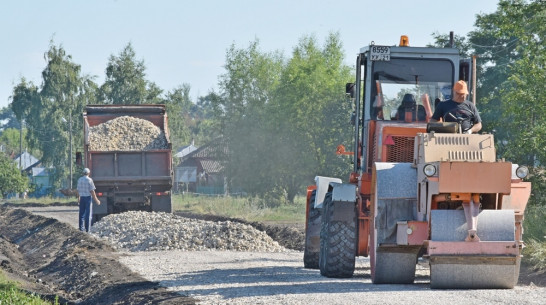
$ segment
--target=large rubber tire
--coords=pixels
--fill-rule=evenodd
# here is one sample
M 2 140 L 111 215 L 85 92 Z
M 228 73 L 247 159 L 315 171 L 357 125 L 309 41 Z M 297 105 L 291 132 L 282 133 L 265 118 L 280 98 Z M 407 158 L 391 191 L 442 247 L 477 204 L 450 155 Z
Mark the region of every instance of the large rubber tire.
M 310 199 L 308 203 L 309 207 L 309 212 L 307 216 L 306 223 L 305 241 L 304 256 L 304 267 L 311 269 L 319 269 L 320 236 L 321 218 L 321 211 L 315 208 L 314 205 L 316 194 L 316 190 L 313 190 L 310 196 Z
M 320 238 L 320 247 L 319 264 L 321 275 L 333 278 L 347 278 L 353 276 L 355 268 L 355 259 L 357 251 L 357 212 L 355 204 L 354 212 L 349 221 L 334 220 L 335 205 L 332 201 L 332 192 L 327 192 L 323 205 L 323 211 Z

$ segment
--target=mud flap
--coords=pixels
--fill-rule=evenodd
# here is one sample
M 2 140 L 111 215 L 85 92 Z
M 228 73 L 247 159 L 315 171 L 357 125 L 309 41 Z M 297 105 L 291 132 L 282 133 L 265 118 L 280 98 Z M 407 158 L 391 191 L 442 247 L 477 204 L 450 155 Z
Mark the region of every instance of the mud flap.
M 151 201 L 152 211 L 157 212 L 161 212 L 172 213 L 171 193 L 167 195 L 162 195 L 156 196 L 158 195 L 152 195 L 151 197 Z
M 409 246 L 397 245 L 397 222 L 415 220 L 417 212 L 417 176 L 416 169 L 412 167 L 410 163 L 383 163 L 377 162 L 374 166 L 374 178 L 372 187 L 375 191 L 373 204 L 374 222 L 373 244 L 370 259 L 372 267 L 372 280 L 374 284 L 405 284 L 414 282 L 417 258 L 422 245 Z

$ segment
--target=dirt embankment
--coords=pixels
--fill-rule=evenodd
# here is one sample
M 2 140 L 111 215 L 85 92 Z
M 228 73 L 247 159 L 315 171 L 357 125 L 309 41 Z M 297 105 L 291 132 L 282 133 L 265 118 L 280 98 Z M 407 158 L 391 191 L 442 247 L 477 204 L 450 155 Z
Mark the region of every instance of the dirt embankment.
M 108 245 L 57 220 L 34 215 L 24 210 L 0 207 L 0 266 L 8 276 L 23 283 L 23 288 L 37 293 L 51 299 L 56 295 L 60 298 L 61 303 L 80 304 L 195 304 L 195 299 L 169 291 L 155 283 L 145 280 L 118 262 L 119 254 Z

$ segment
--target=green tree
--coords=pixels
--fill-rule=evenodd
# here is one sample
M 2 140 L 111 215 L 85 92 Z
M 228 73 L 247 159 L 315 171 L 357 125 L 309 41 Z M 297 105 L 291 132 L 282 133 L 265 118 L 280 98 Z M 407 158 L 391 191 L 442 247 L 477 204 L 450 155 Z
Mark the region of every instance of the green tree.
M 227 144 L 226 173 L 234 186 L 239 186 L 249 193 L 290 202 L 312 182 L 315 175 L 349 176 L 350 162 L 335 155 L 336 145 L 351 142 L 351 127 L 349 123 L 351 105 L 345 101 L 344 94 L 345 83 L 351 79 L 351 71 L 343 62 L 343 53 L 338 34 L 330 34 L 323 47 L 318 46 L 315 37 L 304 37 L 294 49 L 292 56 L 287 62 L 279 52 L 267 53 L 260 52 L 258 42 L 251 43 L 247 49 L 228 49 L 226 63 L 226 74 L 222 75 L 220 83 L 221 95 L 210 99 L 212 103 L 210 108 L 220 123 L 217 130 Z
M 268 107 L 272 120 L 269 120 L 270 128 L 276 136 L 272 138 L 271 153 L 275 166 L 271 169 L 275 178 L 275 184 L 286 191 L 288 200 L 292 201 L 296 194 L 302 192 L 307 184 L 313 184 L 313 178 L 317 175 L 340 177 L 348 177 L 350 172 L 350 163 L 348 159 L 338 157 L 335 153 L 336 145 L 351 143 L 352 129 L 349 120 L 352 106 L 345 101 L 344 90 L 346 83 L 352 80 L 350 68 L 343 63 L 344 57 L 339 35 L 333 32 L 327 38 L 322 49 L 314 37 L 303 37 L 294 49 L 292 57 L 283 71 L 274 102 Z
M 156 104 L 161 103 L 161 96 L 162 90 L 154 83 L 147 80 L 145 72 L 146 68 L 143 60 L 137 60 L 136 55 L 130 42 L 120 53 L 119 56 L 111 55 L 106 68 L 106 76 L 104 84 L 100 87 L 100 99 L 107 104 Z
M 221 121 L 216 119 L 215 114 L 223 112 L 218 107 L 224 103 L 221 102 L 222 98 L 218 93 L 211 91 L 205 96 L 199 97 L 196 103 L 192 105 L 190 109 L 191 119 L 191 124 L 189 121 L 187 126 L 191 129 L 191 134 L 197 143 L 207 143 L 219 137 L 222 133 L 221 127 L 222 125 Z
M 42 73 L 42 85 L 40 89 L 23 79 L 14 89 L 10 105 L 16 116 L 24 121 L 28 131 L 26 138 L 31 148 L 38 149 L 42 152 L 41 160 L 44 165 L 55 167 L 54 185 L 59 187 L 68 175 L 70 169 L 75 161 L 74 152 L 82 149 L 82 126 L 81 115 L 85 104 L 94 102 L 97 87 L 88 76 L 82 75 L 80 65 L 73 62 L 71 56 L 67 54 L 62 46 L 56 46 L 52 44 L 44 56 L 47 64 Z M 70 146 L 71 142 L 73 147 L 72 154 L 70 156 Z
M 268 115 L 265 111 L 265 106 L 271 101 L 280 77 L 283 61 L 282 55 L 278 52 L 268 53 L 262 53 L 259 49 L 259 43 L 256 39 L 247 49 L 236 49 L 233 44 L 227 52 L 225 68 L 227 72 L 219 77 L 220 98 L 211 100 L 215 104 L 211 107 L 215 110 L 214 115 L 219 122 L 223 143 L 227 143 L 224 167 L 226 175 L 228 176 L 233 187 L 242 187 L 251 194 L 265 194 L 271 185 L 269 171 L 273 165 L 269 156 L 270 141 L 273 136 L 270 130 L 265 128 Z
M 20 141 L 21 135 L 21 130 L 13 128 L 6 128 L 0 136 L 0 142 L 3 146 L 4 151 L 8 156 L 15 155 L 19 154 L 21 149 Z M 23 139 L 23 150 L 28 148 L 28 143 L 25 141 L 26 137 L 27 129 L 23 129 L 22 133 Z
M 184 84 L 167 93 L 165 99 L 166 109 L 168 116 L 168 122 L 171 142 L 173 147 L 175 149 L 184 145 L 190 141 L 190 130 L 188 127 L 192 122 L 190 115 L 190 111 L 192 103 L 190 96 L 190 88 L 189 84 Z
M 9 193 L 21 193 L 28 189 L 28 178 L 20 171 L 15 163 L 8 156 L 3 153 L 0 153 L 0 192 L 4 199 Z

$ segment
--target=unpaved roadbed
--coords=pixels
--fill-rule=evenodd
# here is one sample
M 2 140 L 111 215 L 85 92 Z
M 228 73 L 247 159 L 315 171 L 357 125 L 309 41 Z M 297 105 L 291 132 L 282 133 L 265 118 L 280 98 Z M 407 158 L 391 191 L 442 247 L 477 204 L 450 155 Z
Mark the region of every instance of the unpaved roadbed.
M 129 269 L 151 283 L 158 282 L 159 286 L 166 287 L 171 294 L 156 288 L 142 287 L 129 288 L 121 286 L 117 293 L 139 289 L 143 293 L 157 292 L 146 299 L 133 297 L 134 301 L 120 304 L 148 304 L 151 299 L 154 305 L 172 301 L 172 305 L 184 302 L 189 304 L 197 300 L 201 304 L 349 304 L 354 303 L 381 304 L 544 304 L 546 293 L 543 276 L 538 277 L 522 274 L 529 271 L 523 268 L 520 283 L 514 290 L 431 290 L 429 285 L 428 266 L 427 261 L 421 261 L 417 267 L 417 279 L 414 285 L 373 285 L 370 280 L 369 261 L 364 258 L 358 258 L 355 276 L 349 279 L 333 279 L 322 277 L 318 270 L 303 269 L 303 252 L 297 251 L 276 253 L 221 251 L 184 251 L 180 250 L 112 253 L 111 258 L 117 257 L 116 261 L 96 260 L 99 256 L 104 257 L 105 246 L 101 246 L 102 241 L 80 232 L 74 232 L 90 246 L 84 247 L 81 241 L 75 245 L 92 252 L 77 253 L 83 265 L 60 265 L 74 260 L 61 259 L 55 266 L 66 267 L 66 273 L 75 266 L 91 271 L 107 268 Z M 10 217 L 5 220 L 20 223 L 20 228 L 37 229 L 41 232 L 49 231 L 42 243 L 52 236 L 60 242 L 75 233 L 64 226 L 62 231 L 54 229 L 59 225 L 18 213 L 6 213 L 22 218 Z M 30 206 L 31 211 L 76 225 L 77 207 L 50 207 L 44 210 Z M 101 290 L 104 279 L 100 279 L 107 271 L 101 271 L 86 284 Z M 297 244 L 302 239 L 289 234 L 274 239 L 287 245 L 284 239 L 289 238 Z M 43 256 L 33 256 L 40 265 L 45 263 Z M 29 270 L 31 275 L 43 275 L 43 271 Z M 100 295 L 110 295 L 112 291 L 94 292 Z M 188 295 L 175 301 L 172 295 Z M 541 286 L 528 285 L 532 279 Z M 63 246 L 58 245 L 52 250 L 56 251 Z M 97 241 L 94 247 L 90 244 L 93 240 Z M 48 226 L 52 226 L 50 230 L 44 230 Z M 34 246 L 27 251 L 34 251 Z M 13 264 L 18 261 L 14 257 Z M 53 254 L 51 250 L 46 255 Z
M 120 259 L 126 266 L 151 281 L 156 281 L 170 290 L 187 295 L 199 300 L 199 304 L 355 304 L 363 303 L 374 304 L 543 304 L 546 297 L 546 288 L 533 286 L 519 286 L 510 290 L 431 290 L 429 286 L 429 270 L 427 261 L 420 261 L 417 267 L 417 276 L 416 283 L 412 285 L 375 285 L 371 283 L 369 271 L 369 260 L 365 258 L 358 258 L 355 276 L 349 279 L 334 279 L 322 277 L 319 271 L 302 268 L 303 252 L 279 253 L 237 252 L 227 251 L 210 251 L 188 252 L 175 250 L 150 253 L 140 252 L 128 253 Z

